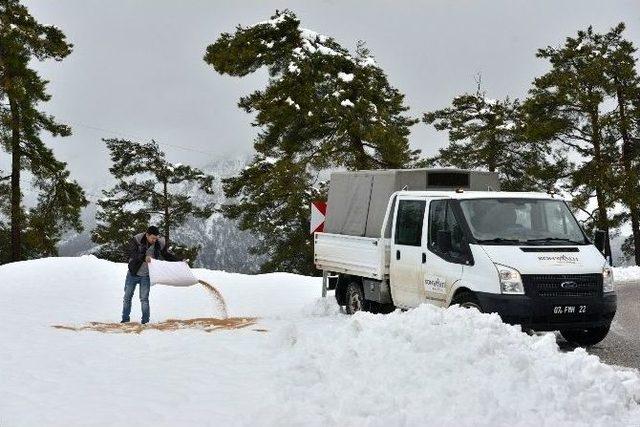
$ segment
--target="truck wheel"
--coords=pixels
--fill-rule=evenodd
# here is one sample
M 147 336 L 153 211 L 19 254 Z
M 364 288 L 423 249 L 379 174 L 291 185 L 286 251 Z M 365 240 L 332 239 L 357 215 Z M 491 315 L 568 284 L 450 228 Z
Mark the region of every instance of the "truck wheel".
M 356 282 L 350 282 L 347 287 L 346 294 L 346 311 L 349 315 L 359 311 L 369 311 L 370 305 L 365 299 L 363 290 L 360 284 Z
M 479 302 L 473 293 L 467 291 L 463 291 L 455 295 L 452 300 L 450 306 L 454 305 L 458 305 L 464 308 L 472 308 L 476 309 L 480 312 L 484 312 L 483 311 Z
M 569 343 L 583 347 L 592 346 L 602 341 L 607 335 L 611 325 L 605 325 L 607 326 L 586 329 L 572 330 L 561 330 L 560 333 Z

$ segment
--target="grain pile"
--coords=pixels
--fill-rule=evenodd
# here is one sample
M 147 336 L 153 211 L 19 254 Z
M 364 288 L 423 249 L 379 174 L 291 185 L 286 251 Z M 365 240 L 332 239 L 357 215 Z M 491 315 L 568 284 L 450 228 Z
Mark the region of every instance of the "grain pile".
M 233 317 L 223 319 L 209 318 L 179 319 L 170 319 L 156 323 L 149 323 L 145 325 L 135 322 L 126 323 L 90 322 L 86 325 L 80 326 L 53 325 L 52 327 L 57 329 L 75 331 L 93 331 L 105 333 L 116 333 L 139 334 L 144 331 L 148 330 L 169 331 L 175 331 L 181 329 L 199 329 L 209 333 L 218 330 L 227 330 L 240 329 L 255 325 L 258 318 L 250 317 Z M 256 329 L 257 333 L 265 331 Z
M 88 324 L 80 326 L 52 325 L 53 328 L 64 330 L 76 331 L 93 331 L 105 333 L 119 333 L 138 334 L 146 330 L 173 331 L 181 329 L 198 329 L 208 332 L 219 330 L 228 330 L 245 328 L 257 324 L 257 318 L 253 317 L 229 317 L 227 306 L 222 294 L 212 285 L 203 280 L 198 280 L 199 284 L 204 287 L 207 292 L 214 300 L 214 311 L 220 314 L 222 318 L 170 319 L 156 323 L 149 323 L 145 325 L 136 322 L 122 323 L 100 322 L 89 322 Z M 263 329 L 254 329 L 254 331 L 261 332 L 267 332 Z

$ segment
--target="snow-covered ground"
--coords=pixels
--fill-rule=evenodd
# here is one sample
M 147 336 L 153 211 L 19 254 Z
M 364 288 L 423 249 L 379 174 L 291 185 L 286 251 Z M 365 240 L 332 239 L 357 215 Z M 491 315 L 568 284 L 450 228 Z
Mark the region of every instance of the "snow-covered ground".
M 620 267 L 614 268 L 614 278 L 617 285 L 633 284 L 640 285 L 640 266 L 631 266 L 627 267 Z
M 224 294 L 231 316 L 260 316 L 259 324 L 242 329 L 207 332 L 195 329 L 171 331 L 146 330 L 139 335 L 53 329 L 51 325 L 81 326 L 91 321 L 119 321 L 125 266 L 89 257 L 52 258 L 0 266 L 0 426 L 183 425 L 404 425 L 465 426 L 636 425 L 640 424 L 640 377 L 633 371 L 619 371 L 580 349 L 567 353 L 559 352 L 553 335 L 530 336 L 500 322 L 498 317 L 455 308 L 444 310 L 425 305 L 410 311 L 381 315 L 361 314 L 351 317 L 339 313 L 332 297 L 321 301 L 319 279 L 286 274 L 272 274 L 251 276 L 196 269 L 196 276 L 215 285 Z M 175 288 L 156 286 L 151 291 L 152 321 L 213 316 L 211 298 L 201 287 Z M 138 301 L 134 299 L 133 319 L 140 316 Z

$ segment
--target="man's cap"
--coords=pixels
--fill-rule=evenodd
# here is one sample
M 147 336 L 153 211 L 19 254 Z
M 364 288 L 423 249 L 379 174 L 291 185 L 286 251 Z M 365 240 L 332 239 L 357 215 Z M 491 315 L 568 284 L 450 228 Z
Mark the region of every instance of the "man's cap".
M 158 227 L 156 226 L 149 226 L 146 233 L 150 235 L 154 235 L 156 236 L 160 235 L 160 232 Z

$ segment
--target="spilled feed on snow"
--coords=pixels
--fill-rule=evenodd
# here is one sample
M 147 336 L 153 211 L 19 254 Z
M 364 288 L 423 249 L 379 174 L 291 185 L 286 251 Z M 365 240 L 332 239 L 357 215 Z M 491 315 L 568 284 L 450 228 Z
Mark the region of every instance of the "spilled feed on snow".
M 118 323 L 90 322 L 86 325 L 80 326 L 52 325 L 53 328 L 57 329 L 75 331 L 93 331 L 105 333 L 131 333 L 140 334 L 141 332 L 153 330 L 162 331 L 174 331 L 182 329 L 198 329 L 206 332 L 210 332 L 222 329 L 226 330 L 239 329 L 257 324 L 257 318 L 249 317 L 227 317 L 223 319 L 209 318 L 181 319 L 170 319 L 156 323 L 141 324 L 136 322 L 124 323 Z

